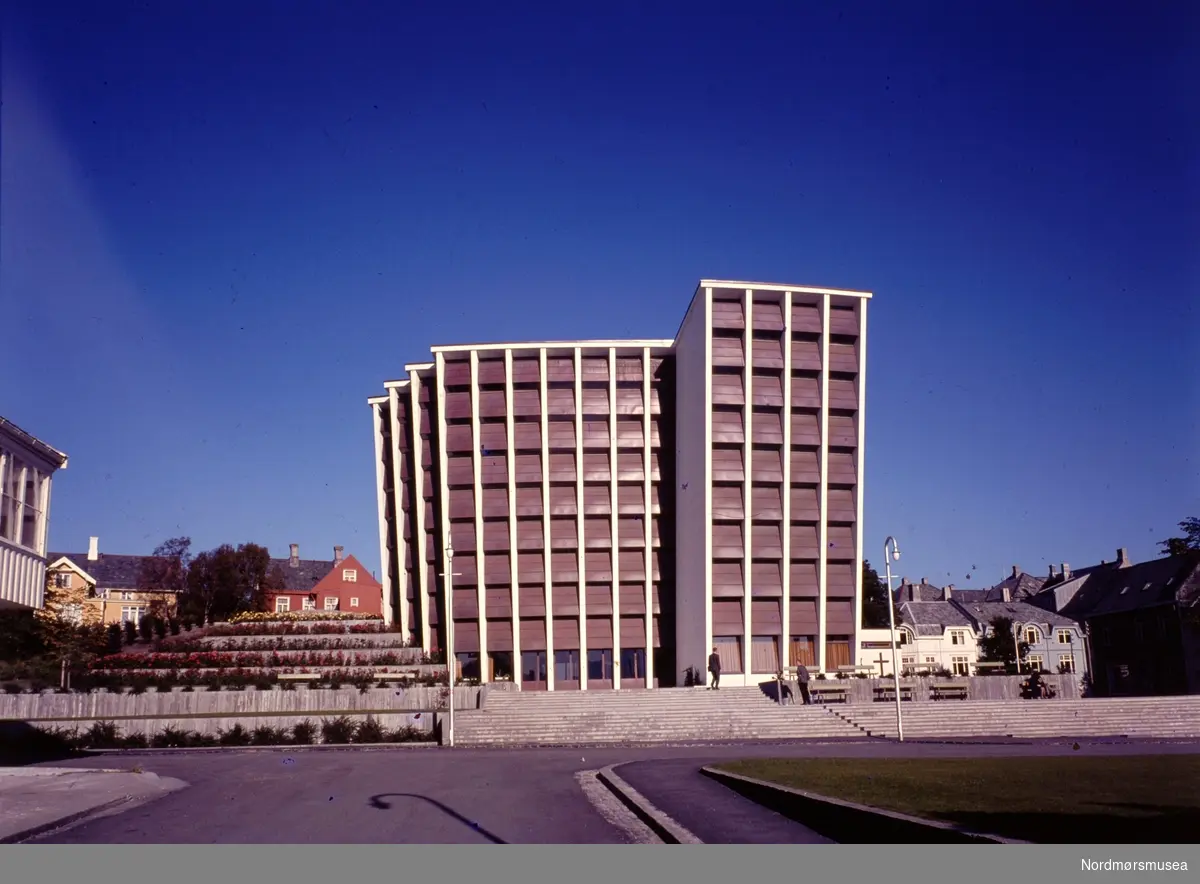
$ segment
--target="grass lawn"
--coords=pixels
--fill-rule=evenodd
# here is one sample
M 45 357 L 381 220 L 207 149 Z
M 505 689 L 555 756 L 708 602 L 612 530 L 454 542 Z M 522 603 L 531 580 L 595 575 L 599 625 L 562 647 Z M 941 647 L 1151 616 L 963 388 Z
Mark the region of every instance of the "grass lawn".
M 852 802 L 953 823 L 975 831 L 1042 843 L 1195 843 L 1200 832 L 1200 754 L 1115 757 L 1041 757 L 960 759 L 769 759 L 741 761 L 718 766 L 730 772 Z

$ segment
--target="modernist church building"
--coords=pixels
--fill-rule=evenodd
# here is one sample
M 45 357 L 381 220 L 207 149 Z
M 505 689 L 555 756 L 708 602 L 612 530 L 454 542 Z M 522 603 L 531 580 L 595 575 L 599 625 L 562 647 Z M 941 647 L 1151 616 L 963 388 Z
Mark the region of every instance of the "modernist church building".
M 722 684 L 755 684 L 787 663 L 827 671 L 856 662 L 861 603 L 866 314 L 870 293 L 805 286 L 702 280 L 674 339 L 554 341 L 434 346 L 431 360 L 412 363 L 369 402 L 373 412 L 385 616 L 430 653 L 446 647 L 446 621 L 452 617 L 453 650 L 466 677 L 519 682 L 524 690 L 607 690 L 680 685 L 691 667 L 702 677 L 713 647 L 722 659 Z

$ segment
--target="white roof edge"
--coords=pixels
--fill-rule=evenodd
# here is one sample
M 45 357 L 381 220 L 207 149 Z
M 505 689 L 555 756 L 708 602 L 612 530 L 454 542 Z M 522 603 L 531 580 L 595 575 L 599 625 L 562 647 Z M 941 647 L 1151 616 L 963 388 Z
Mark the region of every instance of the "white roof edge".
M 439 345 L 429 348 L 435 353 L 468 351 L 523 350 L 530 349 L 605 348 L 628 349 L 648 348 L 655 349 L 670 349 L 674 344 L 674 339 L 636 339 L 620 340 L 602 339 L 600 340 L 571 340 L 524 342 L 486 343 Z
M 702 279 L 698 284 L 697 290 L 704 288 L 726 288 L 749 289 L 760 291 L 797 292 L 815 294 L 824 294 L 869 299 L 873 297 L 873 292 L 854 290 L 848 290 L 825 287 L 731 280 Z
M 406 387 L 412 382 L 406 378 L 405 380 L 393 380 L 384 382 L 383 386 L 387 389 L 400 388 Z
M 376 396 L 368 398 L 367 403 L 371 408 L 381 404 L 386 404 L 390 401 L 388 396 Z
M 405 371 L 420 371 L 433 369 L 435 366 L 435 362 L 418 362 L 414 363 L 408 363 L 404 365 Z
M 0 417 L 0 429 L 6 430 L 20 442 L 29 448 L 37 455 L 46 460 L 57 463 L 56 469 L 66 469 L 68 462 L 68 456 L 39 439 L 5 418 Z

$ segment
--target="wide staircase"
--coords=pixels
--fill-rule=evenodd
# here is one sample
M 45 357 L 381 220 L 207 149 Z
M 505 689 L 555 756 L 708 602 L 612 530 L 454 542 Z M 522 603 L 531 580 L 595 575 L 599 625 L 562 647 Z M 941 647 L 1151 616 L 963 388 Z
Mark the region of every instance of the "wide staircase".
M 705 742 L 864 739 L 862 730 L 820 706 L 780 706 L 757 687 L 732 687 L 714 691 L 697 688 L 616 691 L 490 692 L 483 709 L 455 713 L 455 745 L 464 746 L 567 746 Z
M 1200 739 L 1200 696 L 1113 698 L 1059 700 L 946 701 L 923 703 L 905 702 L 901 708 L 905 739 L 940 739 L 1002 737 L 1034 739 L 1079 737 L 1094 738 L 1099 737 L 1145 739 Z M 836 716 L 858 727 L 861 735 L 889 738 L 897 737 L 896 709 L 894 702 L 829 706 Z

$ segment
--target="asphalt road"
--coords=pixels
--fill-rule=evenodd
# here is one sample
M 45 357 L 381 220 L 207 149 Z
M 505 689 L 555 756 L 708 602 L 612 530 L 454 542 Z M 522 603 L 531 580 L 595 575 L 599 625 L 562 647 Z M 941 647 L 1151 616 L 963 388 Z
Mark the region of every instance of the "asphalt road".
M 616 772 L 668 814 L 709 843 L 808 843 L 822 839 L 800 826 L 760 808 L 695 773 L 703 764 L 749 757 L 939 757 L 1074 754 L 1071 743 L 988 745 L 899 744 L 876 741 L 857 743 L 588 749 L 446 750 L 435 749 L 305 750 L 240 750 L 113 755 L 53 763 L 58 767 L 137 768 L 185 781 L 189 787 L 118 815 L 94 820 L 39 839 L 44 843 L 623 843 L 627 838 L 588 802 L 574 773 L 632 761 Z M 1196 744 L 1084 744 L 1080 754 L 1196 753 Z

